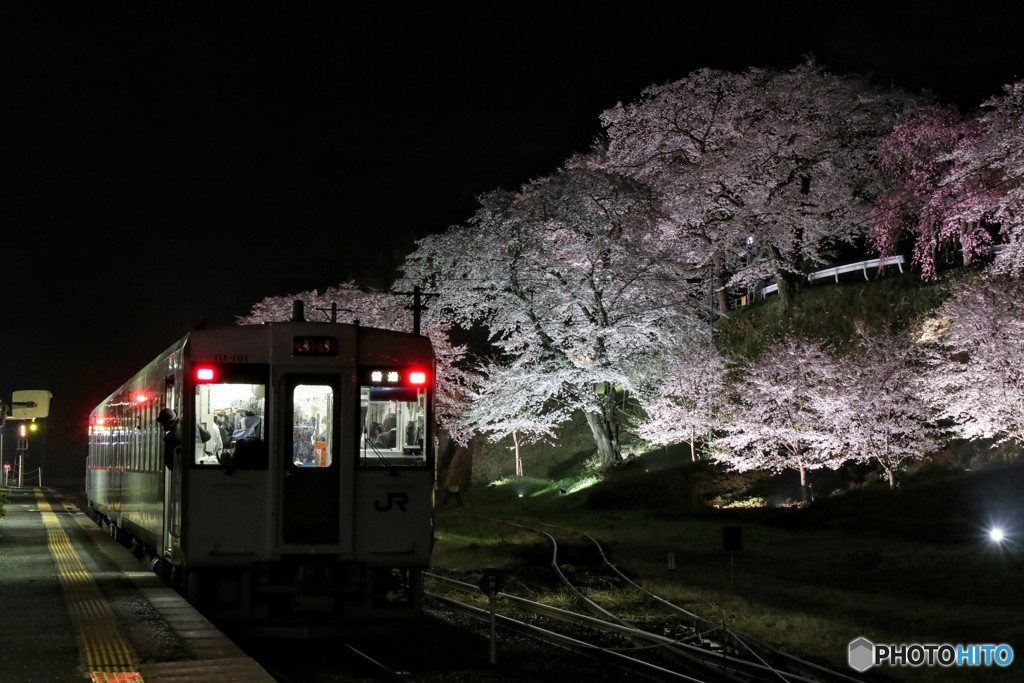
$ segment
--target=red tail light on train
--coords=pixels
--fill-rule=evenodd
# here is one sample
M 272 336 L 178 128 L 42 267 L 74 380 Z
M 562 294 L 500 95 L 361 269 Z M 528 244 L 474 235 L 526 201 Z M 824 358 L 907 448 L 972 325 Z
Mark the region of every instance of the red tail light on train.
M 208 383 L 217 382 L 219 375 L 219 373 L 215 365 L 197 365 L 193 370 L 193 378 L 196 383 Z

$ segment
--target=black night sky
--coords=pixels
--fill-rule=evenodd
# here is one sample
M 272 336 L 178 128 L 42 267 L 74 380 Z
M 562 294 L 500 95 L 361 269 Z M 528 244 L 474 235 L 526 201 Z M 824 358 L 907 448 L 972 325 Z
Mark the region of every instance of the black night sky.
M 633 98 L 647 85 L 680 78 L 697 68 L 793 67 L 809 54 L 834 71 L 870 74 L 878 83 L 934 92 L 941 100 L 972 109 L 1024 74 L 1024 51 L 1020 47 L 1021 9 L 996 9 L 999 5 L 917 2 L 748 3 L 632 2 L 609 8 L 593 3 L 308 3 L 267 6 L 234 4 L 194 9 L 175 5 L 101 4 L 7 7 L 2 11 L 3 162 L 6 166 L 0 253 L 5 310 L 0 346 L 0 397 L 19 389 L 49 389 L 54 395 L 44 458 L 51 471 L 75 473 L 85 460 L 85 422 L 91 407 L 166 346 L 199 323 L 229 325 L 260 299 L 334 285 L 350 279 L 385 287 L 413 239 L 468 220 L 482 191 L 517 186 L 552 170 L 595 137 L 600 111 Z

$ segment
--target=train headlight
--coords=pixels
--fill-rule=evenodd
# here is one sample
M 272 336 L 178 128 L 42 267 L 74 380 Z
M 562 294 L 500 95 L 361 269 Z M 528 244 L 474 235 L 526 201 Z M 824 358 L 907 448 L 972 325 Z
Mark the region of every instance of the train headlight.
M 411 388 L 415 389 L 428 388 L 431 377 L 427 371 L 419 368 L 398 369 L 376 368 L 367 369 L 365 376 L 371 386 L 378 387 Z

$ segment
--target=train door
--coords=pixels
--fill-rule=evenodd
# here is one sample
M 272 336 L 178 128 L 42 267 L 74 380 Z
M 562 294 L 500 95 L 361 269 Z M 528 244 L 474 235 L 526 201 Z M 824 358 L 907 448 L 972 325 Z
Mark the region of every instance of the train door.
M 170 468 L 161 467 L 165 477 L 164 487 L 166 502 L 164 506 L 164 524 L 163 553 L 165 559 L 172 559 L 177 556 L 181 543 L 181 530 L 182 512 L 181 508 L 182 490 L 182 470 L 180 449 L 169 454 L 165 452 L 165 442 L 161 434 L 159 466 L 169 462 L 174 465 Z M 175 379 L 175 374 L 168 374 L 163 381 L 163 393 L 161 405 L 174 411 L 176 415 L 181 415 L 182 409 L 179 387 Z M 172 357 L 171 362 L 174 370 Z
M 337 544 L 341 543 L 340 520 L 341 475 L 339 418 L 340 410 L 340 387 L 337 375 L 307 374 L 285 376 L 279 410 L 282 463 L 281 535 L 284 544 Z
M 258 558 L 266 558 L 270 539 L 267 529 L 273 514 L 269 492 L 270 432 L 268 405 L 269 365 L 254 363 L 201 363 L 193 364 L 191 371 L 194 389 L 187 416 L 189 421 L 185 439 L 183 468 L 187 474 L 185 542 L 184 550 L 193 576 L 199 567 L 248 565 Z

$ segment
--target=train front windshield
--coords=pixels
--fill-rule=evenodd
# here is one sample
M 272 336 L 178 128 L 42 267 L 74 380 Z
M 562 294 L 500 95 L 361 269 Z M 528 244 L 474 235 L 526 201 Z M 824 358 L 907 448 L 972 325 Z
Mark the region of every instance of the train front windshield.
M 360 389 L 362 424 L 362 446 L 360 452 L 360 465 L 368 467 L 421 466 L 426 464 L 425 446 L 427 418 L 427 390 L 422 388 L 363 385 Z
M 429 373 L 412 367 L 395 369 L 372 369 L 361 371 L 358 392 L 360 410 L 358 431 L 353 433 L 339 424 L 338 386 L 317 375 L 303 374 L 288 382 L 285 393 L 290 404 L 291 425 L 283 425 L 292 452 L 282 454 L 292 467 L 331 468 L 338 456 L 337 435 L 358 440 L 359 455 L 358 464 L 363 467 L 422 467 L 427 465 L 429 402 Z M 268 466 L 268 367 L 230 367 L 211 370 L 211 378 L 196 380 L 194 401 L 195 440 L 192 466 L 264 469 Z
M 196 433 L 193 463 L 200 466 L 232 465 L 237 467 L 264 468 L 267 463 L 267 449 L 265 429 L 266 421 L 265 407 L 266 385 L 262 383 L 210 383 L 197 385 L 195 397 Z

